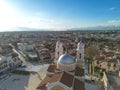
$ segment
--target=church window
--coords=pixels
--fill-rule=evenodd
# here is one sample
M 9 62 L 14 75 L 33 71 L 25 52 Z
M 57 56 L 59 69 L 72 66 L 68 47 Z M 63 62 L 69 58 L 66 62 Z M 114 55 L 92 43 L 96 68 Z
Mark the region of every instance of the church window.
M 79 57 L 80 59 L 81 57 L 81 52 Z

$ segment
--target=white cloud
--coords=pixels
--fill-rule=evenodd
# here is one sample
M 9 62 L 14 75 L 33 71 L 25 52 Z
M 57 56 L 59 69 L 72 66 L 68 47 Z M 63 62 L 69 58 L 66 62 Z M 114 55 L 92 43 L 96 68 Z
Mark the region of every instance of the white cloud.
M 42 29 L 46 29 L 59 30 L 63 30 L 67 29 L 71 27 L 70 25 L 66 25 L 59 21 L 60 20 L 55 21 L 51 19 L 47 19 L 38 17 L 25 17 L 23 18 L 19 18 L 19 22 L 17 24 L 18 27 L 26 27 L 31 28 Z
M 89 25 L 93 27 L 100 26 L 120 26 L 120 20 L 109 20 L 103 23 L 100 23 L 91 25 Z
M 58 20 L 47 19 L 38 17 L 23 17 L 25 18 L 20 18 L 20 23 L 19 21 L 18 26 L 23 27 L 33 28 L 37 29 L 41 29 L 56 30 L 64 30 L 74 28 L 90 27 L 103 26 L 103 27 L 106 26 L 104 27 L 108 26 L 106 27 L 113 26 L 120 26 L 120 20 L 111 20 L 104 22 L 106 23 L 93 24 L 89 25 L 85 26 L 87 25 L 80 26 L 79 24 L 77 25 L 72 25 L 65 23 L 62 22 Z
M 109 29 L 113 27 L 115 27 L 113 28 L 117 27 L 115 28 L 120 27 L 120 20 L 109 20 L 103 23 L 93 24 L 88 26 L 82 27 L 85 28 L 89 28 L 87 29 L 97 27 L 99 29 L 103 28 L 101 27 L 105 28 L 103 27 L 108 27 Z M 81 27 L 80 26 L 80 28 L 81 28 Z
M 120 20 L 110 20 L 105 24 L 115 26 L 120 26 Z

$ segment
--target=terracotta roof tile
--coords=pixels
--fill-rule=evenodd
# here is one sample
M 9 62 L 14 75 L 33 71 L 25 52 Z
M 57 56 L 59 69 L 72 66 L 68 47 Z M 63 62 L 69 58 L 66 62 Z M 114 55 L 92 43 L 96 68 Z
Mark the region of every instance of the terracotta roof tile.
M 68 86 L 68 87 L 72 87 L 72 83 L 73 83 L 74 76 L 69 74 L 65 72 L 64 72 L 62 77 L 60 81 L 62 83 Z
M 46 84 L 48 83 L 57 82 L 58 81 L 64 84 L 69 87 L 72 87 L 72 83 L 73 83 L 74 76 L 69 74 L 65 72 L 58 72 L 60 73 L 56 73 L 51 77 L 46 76 L 44 79 L 43 81 L 42 79 L 42 81 L 37 88 L 38 89 L 46 90 Z
M 48 69 L 46 70 L 49 72 L 54 72 L 57 66 L 55 65 L 49 65 Z
M 43 81 L 42 79 L 42 81 L 37 88 L 37 89 L 48 90 L 46 88 L 46 84 L 49 83 L 60 81 L 61 78 L 63 74 L 61 71 L 60 73 L 56 73 L 51 77 L 46 76 L 44 79 Z
M 95 58 L 95 60 L 105 60 L 105 56 L 103 55 L 104 56 L 96 55 Z
M 77 79 L 74 80 L 74 85 L 73 90 L 85 90 L 85 87 L 84 82 L 81 81 Z
M 75 74 L 75 76 L 84 76 L 84 69 L 80 68 L 81 67 L 76 67 Z
M 114 56 L 114 53 L 113 52 L 105 52 L 103 53 L 106 57 L 110 57 Z
M 114 63 L 115 64 L 119 62 L 116 60 L 109 60 L 108 62 Z M 120 63 L 120 60 L 119 61 Z
M 12 57 L 15 58 L 13 57 L 18 57 L 18 54 L 13 52 L 12 54 L 11 52 Z

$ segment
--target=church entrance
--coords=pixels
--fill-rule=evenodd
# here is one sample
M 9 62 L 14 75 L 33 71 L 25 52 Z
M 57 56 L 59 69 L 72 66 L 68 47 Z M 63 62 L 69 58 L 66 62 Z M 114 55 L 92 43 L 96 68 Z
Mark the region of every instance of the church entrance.
M 66 90 L 62 87 L 57 85 L 58 86 L 54 86 L 49 90 Z

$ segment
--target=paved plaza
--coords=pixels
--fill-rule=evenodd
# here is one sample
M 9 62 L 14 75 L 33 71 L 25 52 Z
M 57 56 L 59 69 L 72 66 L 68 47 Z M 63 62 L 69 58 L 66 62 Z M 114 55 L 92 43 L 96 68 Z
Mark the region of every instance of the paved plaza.
M 32 73 L 29 75 L 28 76 L 20 75 L 11 74 L 11 75 L 5 77 L 4 79 L 0 80 L 0 87 L 1 89 L 0 90 L 36 90 L 36 88 L 44 77 L 45 77 L 47 68 L 48 68 L 48 63 L 47 65 L 35 66 L 34 67 L 32 66 L 31 70 L 34 71 L 34 70 L 38 72 L 36 73 Z M 38 70 L 37 68 L 38 66 Z

